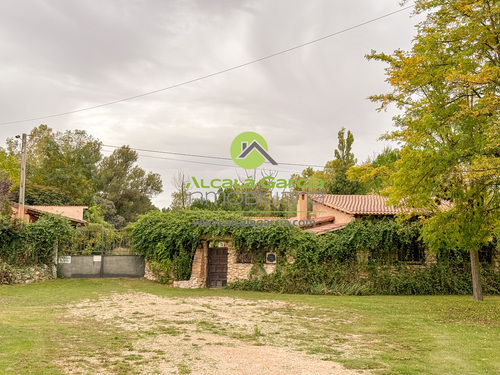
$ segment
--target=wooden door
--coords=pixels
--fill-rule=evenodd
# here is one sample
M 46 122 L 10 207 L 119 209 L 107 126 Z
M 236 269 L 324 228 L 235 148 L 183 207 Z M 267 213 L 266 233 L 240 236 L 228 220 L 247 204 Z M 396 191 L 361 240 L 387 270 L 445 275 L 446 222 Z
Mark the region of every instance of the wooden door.
M 208 257 L 208 267 L 207 282 L 207 286 L 211 288 L 219 288 L 225 286 L 227 282 L 227 269 L 228 253 L 228 249 L 224 247 L 218 248 L 209 248 Z

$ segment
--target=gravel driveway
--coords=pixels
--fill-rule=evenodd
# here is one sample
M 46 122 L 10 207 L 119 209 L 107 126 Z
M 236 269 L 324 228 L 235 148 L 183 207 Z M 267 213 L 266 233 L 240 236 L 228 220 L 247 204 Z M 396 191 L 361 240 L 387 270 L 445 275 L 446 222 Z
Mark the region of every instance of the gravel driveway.
M 104 361 L 127 361 L 132 364 L 134 372 L 140 374 L 183 374 L 218 375 L 249 374 L 269 375 L 286 374 L 295 375 L 316 374 L 369 374 L 367 370 L 349 370 L 334 361 L 334 356 L 345 355 L 350 358 L 370 354 L 366 351 L 360 354 L 356 336 L 341 336 L 335 328 L 343 324 L 355 322 L 358 317 L 350 315 L 348 319 L 343 319 L 330 310 L 273 300 L 252 300 L 224 297 L 209 297 L 169 298 L 141 292 L 130 292 L 123 294 L 114 294 L 96 301 L 85 300 L 77 304 L 68 306 L 72 319 L 97 320 L 102 324 L 137 333 L 137 339 L 130 347 L 120 352 L 106 353 L 82 360 L 75 358 L 60 364 L 64 371 L 69 374 L 92 373 L 105 373 Z

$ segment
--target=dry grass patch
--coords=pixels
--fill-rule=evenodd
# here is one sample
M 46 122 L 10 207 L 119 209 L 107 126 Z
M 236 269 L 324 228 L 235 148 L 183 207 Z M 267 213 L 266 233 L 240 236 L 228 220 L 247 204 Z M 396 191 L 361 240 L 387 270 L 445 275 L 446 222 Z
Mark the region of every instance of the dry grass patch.
M 252 301 L 238 298 L 224 297 L 194 297 L 182 298 L 162 297 L 142 292 L 129 292 L 123 294 L 115 293 L 95 301 L 87 300 L 68 306 L 68 312 L 76 319 L 84 320 L 95 319 L 109 326 L 137 333 L 137 340 L 119 354 L 93 358 L 90 364 L 96 368 L 100 367 L 99 360 L 105 362 L 121 360 L 135 373 L 144 374 L 281 374 L 358 374 L 364 371 L 346 369 L 332 360 L 342 355 L 351 358 L 369 357 L 375 352 L 368 347 L 360 349 L 359 341 L 355 336 L 343 335 L 335 330 L 339 325 L 354 323 L 359 317 L 355 315 L 346 316 L 329 309 L 313 308 L 304 304 L 269 300 Z M 66 372 L 77 374 L 71 366 L 64 366 Z

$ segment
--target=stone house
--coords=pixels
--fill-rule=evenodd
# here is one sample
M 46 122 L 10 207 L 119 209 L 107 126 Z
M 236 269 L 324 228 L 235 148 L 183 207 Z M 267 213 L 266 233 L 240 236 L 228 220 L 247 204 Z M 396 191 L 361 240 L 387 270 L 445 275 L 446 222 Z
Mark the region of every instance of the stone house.
M 396 207 L 386 205 L 387 198 L 378 196 L 362 195 L 329 195 L 309 197 L 305 194 L 299 194 L 297 202 L 297 216 L 289 219 L 304 230 L 312 232 L 318 235 L 343 228 L 351 221 L 361 217 L 372 216 L 380 217 L 396 215 L 399 211 Z M 232 240 L 229 236 L 220 238 L 201 238 L 193 259 L 192 271 L 190 280 L 174 282 L 174 286 L 186 288 L 222 287 L 239 279 L 249 279 L 254 264 L 242 254 L 233 249 Z M 263 271 L 269 274 L 273 272 L 276 266 L 276 254 L 269 252 L 266 256 L 266 262 L 262 266 Z M 253 220 L 281 220 L 284 218 L 272 217 L 254 217 Z M 308 199 L 314 202 L 312 212 L 308 212 Z M 315 227 L 310 227 L 310 221 L 314 221 Z M 217 247 L 209 245 L 217 241 Z
M 387 205 L 388 198 L 376 195 L 342 195 L 326 194 L 313 196 L 309 198 L 312 202 L 312 212 L 308 212 L 308 200 L 307 194 L 303 193 L 298 196 L 297 211 L 297 217 L 288 220 L 296 220 L 304 222 L 313 219 L 316 225 L 308 228 L 304 226 L 304 230 L 312 232 L 319 235 L 328 232 L 344 228 L 349 223 L 357 218 L 370 217 L 376 217 L 380 218 L 385 216 L 393 217 L 401 212 L 397 207 Z

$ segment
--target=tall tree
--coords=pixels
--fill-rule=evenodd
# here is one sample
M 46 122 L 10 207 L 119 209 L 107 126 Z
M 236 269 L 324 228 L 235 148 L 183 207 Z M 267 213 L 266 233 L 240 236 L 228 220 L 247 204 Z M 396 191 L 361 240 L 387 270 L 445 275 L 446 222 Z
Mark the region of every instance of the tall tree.
M 96 191 L 96 175 L 97 164 L 101 158 L 101 142 L 92 137 L 82 130 L 77 130 L 61 132 L 55 132 L 46 125 L 40 125 L 32 130 L 28 136 L 27 149 L 27 178 L 26 201 L 32 204 L 60 204 L 64 202 L 72 204 L 89 204 Z M 19 157 L 19 140 L 10 138 L 7 141 L 11 154 Z
M 172 202 L 170 206 L 172 211 L 179 211 L 188 208 L 189 204 L 189 198 L 187 195 L 190 189 L 187 185 L 189 181 L 189 176 L 184 174 L 182 171 L 178 171 L 172 179 L 172 183 L 176 190 L 171 194 L 172 198 Z
M 350 167 L 347 172 L 347 176 L 350 181 L 357 181 L 363 185 L 363 190 L 370 194 L 384 194 L 386 189 L 390 186 L 390 178 L 394 172 L 396 167 L 396 162 L 399 158 L 399 151 L 386 147 L 380 154 L 376 155 L 373 159 L 369 159 L 363 164 Z
M 99 188 L 100 196 L 112 202 L 116 210 L 116 214 L 123 218 L 123 224 L 136 220 L 138 215 L 145 213 L 154 208 L 151 202 L 152 197 L 162 192 L 162 182 L 159 174 L 148 172 L 136 165 L 138 158 L 138 153 L 127 146 L 123 146 L 115 150 L 110 156 L 103 158 L 99 166 Z
M 0 149 L 0 175 L 5 179 L 9 180 L 13 184 L 19 183 L 20 175 L 20 169 L 19 160 L 13 155 L 9 153 L 2 149 Z
M 348 179 L 346 174 L 349 168 L 356 164 L 356 159 L 352 151 L 352 145 L 354 141 L 354 135 L 348 130 L 346 135 L 344 126 L 338 133 L 338 145 L 334 152 L 335 159 L 326 163 L 324 170 L 324 175 L 326 186 L 326 192 L 329 194 L 358 194 L 362 193 L 362 187 L 360 183 L 356 181 L 351 181 Z
M 415 10 L 416 14 L 425 13 L 427 18 L 417 26 L 417 33 L 410 51 L 397 50 L 391 55 L 373 52 L 368 58 L 384 61 L 390 66 L 385 70 L 393 92 L 371 97 L 382 104 L 381 108 L 392 102 L 404 111 L 393 119 L 398 129 L 386 136 L 402 144 L 401 158 L 397 163 L 397 170 L 392 179 L 391 197 L 392 203 L 402 202 L 413 207 L 433 210 L 436 214 L 425 222 L 423 237 L 429 247 L 437 252 L 443 246 L 465 248 L 470 252 L 474 300 L 483 300 L 480 279 L 478 249 L 491 240 L 493 230 L 500 225 L 500 111 L 500 2 L 492 0 L 416 0 Z M 443 199 L 452 203 L 448 210 L 440 210 L 438 204 Z

